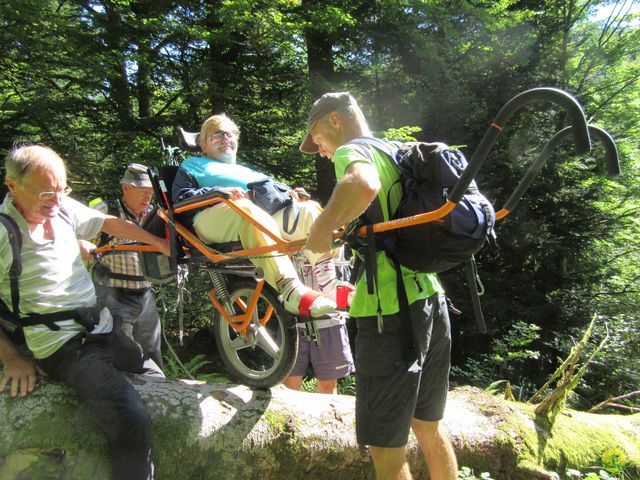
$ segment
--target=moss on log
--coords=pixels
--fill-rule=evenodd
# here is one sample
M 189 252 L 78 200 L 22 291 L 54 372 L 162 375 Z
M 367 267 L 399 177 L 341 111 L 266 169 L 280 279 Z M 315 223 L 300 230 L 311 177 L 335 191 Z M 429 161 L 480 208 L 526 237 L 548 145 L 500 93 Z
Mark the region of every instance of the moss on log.
M 240 386 L 164 380 L 141 376 L 130 376 L 131 380 L 143 397 L 152 416 L 156 478 L 177 480 L 206 478 L 229 479 L 259 478 L 264 479 L 374 479 L 374 472 L 367 452 L 356 444 L 354 426 L 354 397 L 330 396 L 291 391 L 283 387 L 262 391 Z M 612 447 L 622 448 L 633 463 L 631 472 L 638 476 L 640 461 L 640 414 L 632 416 L 600 415 L 571 411 L 560 413 L 550 433 L 536 424 L 533 406 L 504 401 L 473 388 L 466 387 L 451 391 L 443 425 L 455 448 L 460 464 L 473 467 L 476 472 L 490 471 L 496 479 L 522 480 L 551 478 L 549 471 L 599 464 L 602 453 Z M 89 412 L 64 385 L 44 380 L 28 398 L 11 400 L 6 394 L 0 395 L 0 478 L 7 480 L 22 478 L 108 479 L 106 444 Z M 416 479 L 427 479 L 424 464 L 414 438 L 409 445 L 409 459 Z

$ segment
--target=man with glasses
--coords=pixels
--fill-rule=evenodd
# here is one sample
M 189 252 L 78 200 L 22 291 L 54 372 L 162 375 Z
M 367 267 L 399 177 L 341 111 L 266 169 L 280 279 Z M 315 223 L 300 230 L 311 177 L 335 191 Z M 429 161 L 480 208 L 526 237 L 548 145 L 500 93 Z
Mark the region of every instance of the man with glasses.
M 96 287 L 96 293 L 101 300 L 112 312 L 122 317 L 122 331 L 137 342 L 148 356 L 162 369 L 163 364 L 161 352 L 161 326 L 154 293 L 149 282 L 142 276 L 142 272 L 136 252 L 119 251 L 101 257 L 99 262 L 94 268 L 94 280 Z M 154 209 L 150 202 L 154 193 L 151 181 L 147 173 L 147 166 L 132 162 L 127 167 L 120 182 L 123 194 L 121 198 L 108 200 L 96 199 L 88 205 L 106 214 L 127 220 L 142 226 Z M 126 242 L 103 233 L 99 238 L 98 246 L 109 245 L 118 245 Z
M 187 158 L 182 164 L 174 180 L 172 193 L 173 201 L 177 202 L 213 191 L 225 192 L 257 221 L 286 240 L 296 240 L 305 238 L 311 225 L 321 212 L 320 205 L 311 201 L 297 202 L 299 195 L 307 193 L 300 189 L 290 191 L 298 209 L 297 217 L 291 220 L 291 207 L 281 208 L 271 215 L 251 201 L 249 184 L 269 179 L 269 177 L 252 169 L 236 164 L 239 130 L 235 123 L 224 114 L 209 117 L 201 127 L 199 145 L 205 156 Z M 302 284 L 291 260 L 285 255 L 269 254 L 251 258 L 252 262 L 264 271 L 265 280 L 283 296 L 285 309 L 291 313 L 314 317 L 323 316 L 336 310 L 335 293 L 338 283 L 331 254 L 318 255 L 304 251 L 313 268 L 319 283 L 320 293 Z M 193 227 L 198 237 L 207 243 L 222 243 L 240 240 L 245 249 L 275 244 L 273 240 L 236 212 L 222 202 L 195 214 Z
M 66 196 L 69 192 L 65 167 L 61 157 L 48 147 L 34 145 L 18 147 L 10 152 L 5 159 L 6 175 L 5 181 L 9 191 L 0 209 L 16 223 L 22 240 L 21 257 L 22 272 L 19 277 L 19 297 L 16 302 L 9 271 L 13 262 L 13 253 L 6 229 L 0 227 L 0 318 L 4 318 L 0 326 L 21 324 L 26 346 L 33 356 L 26 356 L 0 327 L 0 359 L 3 365 L 0 393 L 9 385 L 11 397 L 25 396 L 34 390 L 37 372 L 44 373 L 71 386 L 90 409 L 104 433 L 110 447 L 113 478 L 146 479 L 153 477 L 150 419 L 137 392 L 119 370 L 146 373 L 147 369 L 140 348 L 126 336 L 117 334 L 117 317 L 112 317 L 109 309 L 97 304 L 94 287 L 82 261 L 77 239 L 92 239 L 101 231 L 120 238 L 127 238 L 152 245 L 165 254 L 170 254 L 168 242 L 141 229 L 132 223 L 91 209 Z

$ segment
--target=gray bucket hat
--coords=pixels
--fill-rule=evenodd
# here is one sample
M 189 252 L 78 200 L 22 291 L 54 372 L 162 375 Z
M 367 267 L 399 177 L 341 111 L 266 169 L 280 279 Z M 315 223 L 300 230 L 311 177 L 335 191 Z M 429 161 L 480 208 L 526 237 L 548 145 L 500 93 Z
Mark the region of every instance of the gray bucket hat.
M 119 184 L 127 184 L 132 185 L 138 187 L 151 187 L 153 186 L 149 177 L 146 166 L 138 163 L 132 163 L 128 165 L 126 170 Z
M 311 108 L 308 118 L 306 133 L 304 139 L 299 148 L 301 152 L 309 154 L 314 154 L 318 152 L 318 147 L 312 140 L 310 133 L 317 121 L 324 116 L 331 112 L 341 108 L 353 105 L 357 106 L 357 102 L 353 96 L 348 92 L 335 92 L 325 94 L 315 101 Z

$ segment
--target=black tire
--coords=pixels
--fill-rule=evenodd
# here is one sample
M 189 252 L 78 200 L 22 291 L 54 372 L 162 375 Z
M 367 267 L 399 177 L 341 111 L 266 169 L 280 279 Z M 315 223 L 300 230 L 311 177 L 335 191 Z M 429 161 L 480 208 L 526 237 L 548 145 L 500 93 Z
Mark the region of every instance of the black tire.
M 244 339 L 217 313 L 214 321 L 215 337 L 218 351 L 228 371 L 233 378 L 248 386 L 258 388 L 269 388 L 282 382 L 289 374 L 295 362 L 298 351 L 298 339 L 294 320 L 285 312 L 274 291 L 266 284 L 261 295 L 250 327 L 251 332 L 248 338 Z M 228 286 L 231 302 L 235 307 L 237 298 L 241 298 L 248 304 L 257 284 L 249 280 L 240 280 Z M 262 326 L 258 321 L 266 312 L 268 306 L 273 306 L 273 311 L 266 325 Z

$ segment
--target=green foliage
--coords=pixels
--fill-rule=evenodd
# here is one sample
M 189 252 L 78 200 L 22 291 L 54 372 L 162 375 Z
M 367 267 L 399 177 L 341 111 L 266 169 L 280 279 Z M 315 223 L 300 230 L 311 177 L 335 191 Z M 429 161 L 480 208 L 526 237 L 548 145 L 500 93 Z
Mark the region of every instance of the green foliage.
M 567 479 L 602 480 L 621 480 L 630 479 L 629 475 L 625 472 L 628 461 L 626 454 L 622 449 L 614 448 L 603 452 L 602 457 L 602 467 L 589 467 L 588 470 L 593 470 L 585 473 L 575 469 L 567 469 L 566 474 Z
M 228 378 L 223 375 L 216 373 L 207 373 L 203 372 L 211 363 L 204 354 L 198 354 L 193 357 L 182 365 L 178 362 L 174 356 L 166 353 L 163 357 L 164 363 L 163 371 L 168 379 L 180 379 L 184 378 L 187 371 L 195 380 L 207 382 L 220 383 L 230 383 Z
M 500 378 L 512 383 L 516 397 L 528 396 L 554 370 L 556 357 L 565 358 L 595 311 L 603 318 L 593 337 L 610 336 L 607 345 L 591 363 L 570 401 L 585 407 L 634 389 L 640 382 L 640 318 L 638 314 L 640 267 L 640 82 L 640 64 L 636 50 L 640 43 L 638 23 L 622 9 L 610 9 L 610 17 L 596 18 L 593 12 L 613 2 L 598 0 L 520 2 L 462 0 L 455 2 L 411 0 L 401 2 L 280 0 L 270 2 L 185 0 L 181 2 L 6 0 L 0 3 L 0 146 L 4 153 L 16 142 L 44 142 L 60 152 L 66 161 L 74 197 L 84 201 L 118 192 L 123 166 L 133 161 L 156 166 L 163 162 L 159 139 L 175 144 L 172 134 L 176 124 L 194 132 L 209 114 L 225 111 L 241 126 L 239 161 L 328 199 L 333 180 L 330 162 L 300 155 L 298 148 L 312 99 L 327 91 L 350 90 L 362 106 L 373 130 L 397 140 L 417 139 L 469 146 L 464 152 L 470 157 L 498 110 L 514 95 L 533 86 L 558 86 L 575 95 L 584 106 L 589 121 L 610 131 L 617 141 L 623 174 L 608 180 L 597 141 L 590 156 L 574 157 L 569 140 L 558 147 L 515 211 L 497 224 L 499 250 L 485 247 L 477 256 L 484 288 L 483 306 L 490 333 L 485 336 L 475 333 L 463 273 L 451 270 L 441 276 L 449 295 L 464 314 L 453 320 L 455 381 L 485 386 Z M 548 104 L 537 104 L 520 110 L 509 122 L 477 177 L 480 187 L 497 206 L 506 199 L 547 140 L 567 123 L 563 113 Z M 212 317 L 206 276 L 193 271 L 184 307 L 186 324 L 194 330 L 209 328 Z M 165 285 L 167 312 L 175 312 L 175 290 Z M 176 329 L 176 315 L 167 315 L 167 329 Z
M 489 472 L 483 472 L 478 475 L 476 475 L 472 469 L 468 467 L 464 466 L 459 469 L 458 475 L 458 480 L 493 480 L 493 478 Z
M 337 388 L 338 394 L 354 396 L 356 395 L 356 380 L 357 380 L 355 375 L 349 375 L 338 380 L 338 386 Z
M 539 337 L 540 328 L 535 325 L 517 321 L 512 326 L 502 337 L 492 340 L 489 352 L 481 354 L 478 359 L 469 358 L 462 367 L 452 366 L 452 374 L 462 376 L 468 380 L 473 379 L 472 383 L 479 386 L 492 385 L 493 390 L 501 384 L 495 383 L 496 379 L 513 378 L 517 372 L 521 371 L 526 362 L 538 358 L 539 352 L 530 348 Z M 528 389 L 531 385 L 523 385 Z M 522 392 L 518 397 L 520 400 Z

